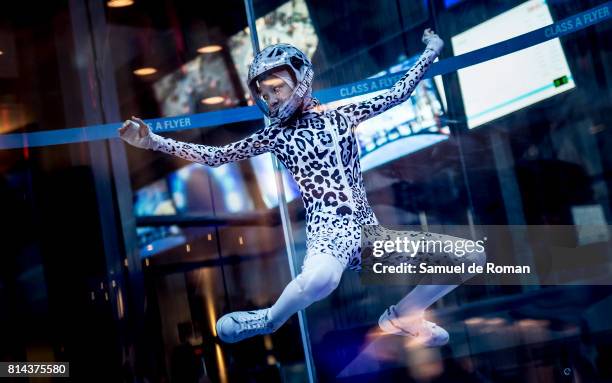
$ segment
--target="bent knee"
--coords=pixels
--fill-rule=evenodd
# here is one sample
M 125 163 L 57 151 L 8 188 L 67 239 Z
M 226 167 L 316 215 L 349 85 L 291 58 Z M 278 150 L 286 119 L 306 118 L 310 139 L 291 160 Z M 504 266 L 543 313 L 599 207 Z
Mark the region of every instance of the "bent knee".
M 483 249 L 482 251 L 473 251 L 468 254 L 467 260 L 471 263 L 473 263 L 478 266 L 484 266 L 486 263 L 487 257 L 486 253 Z
M 340 268 L 321 267 L 319 268 L 313 269 L 301 274 L 302 280 L 302 288 L 303 292 L 310 300 L 315 301 L 323 299 L 333 292 L 337 287 L 341 279 L 342 272 Z

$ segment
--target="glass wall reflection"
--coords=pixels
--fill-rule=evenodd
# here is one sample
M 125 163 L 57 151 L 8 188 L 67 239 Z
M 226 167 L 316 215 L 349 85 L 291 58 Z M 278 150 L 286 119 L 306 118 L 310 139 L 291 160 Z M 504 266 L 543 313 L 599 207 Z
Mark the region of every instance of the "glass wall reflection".
M 603 24 L 496 59 L 422 82 L 408 102 L 358 126 L 356 133 L 360 142 L 360 157 L 369 200 L 382 225 L 414 225 L 424 228 L 440 225 L 606 225 L 610 214 L 605 174 L 606 110 L 610 104 L 608 58 L 603 42 L 610 26 Z M 462 286 L 436 303 L 429 315 L 451 332 L 451 344 L 440 349 L 410 350 L 400 337 L 381 337 L 376 330 L 380 314 L 410 291 L 410 286 L 364 286 L 357 273 L 346 272 L 339 288 L 329 297 L 306 309 L 315 373 L 320 381 L 458 381 L 519 380 L 531 375 L 535 381 L 560 381 L 580 377 L 584 379 L 607 376 L 601 361 L 607 356 L 608 343 L 594 341 L 594 334 L 609 334 L 609 326 L 600 327 L 600 314 L 610 309 L 602 300 L 611 290 L 605 286 L 587 286 L 578 277 L 573 280 L 581 286 Z M 424 48 L 420 40 L 423 29 L 433 27 L 446 43 L 440 60 L 478 49 L 531 31 L 602 3 L 597 1 L 572 4 L 536 1 L 507 1 L 494 3 L 478 1 L 377 2 L 373 3 L 296 1 L 281 4 L 255 1 L 256 22 L 261 46 L 286 41 L 309 53 L 315 68 L 314 93 L 326 97 L 326 90 L 337 85 L 336 100 L 325 105 L 330 108 L 378 95 L 393 83 L 375 82 L 380 76 L 405 73 Z M 292 223 L 298 254 L 294 261 L 299 267 L 305 254 L 304 214 L 296 213 Z M 534 262 L 517 238 L 509 250 L 515 262 Z M 297 212 L 303 211 L 300 200 L 288 203 Z M 370 87 L 351 83 L 371 78 Z M 576 349 L 588 349 L 593 357 L 586 358 Z
M 70 361 L 71 378 L 77 381 L 157 382 L 530 381 L 609 381 L 611 287 L 573 275 L 584 259 L 566 259 L 558 247 L 582 248 L 607 244 L 607 233 L 579 232 L 585 225 L 606 225 L 610 219 L 610 67 L 610 23 L 606 19 L 584 29 L 510 54 L 422 81 L 408 101 L 360 125 L 356 132 L 368 198 L 381 224 L 427 227 L 495 225 L 565 225 L 569 234 L 548 250 L 550 260 L 567 260 L 565 272 L 551 277 L 568 278 L 574 285 L 463 285 L 432 305 L 427 315 L 450 332 L 451 342 L 442 348 L 414 349 L 404 337 L 380 335 L 378 317 L 413 287 L 366 285 L 358 273 L 346 271 L 336 292 L 306 309 L 302 322 L 296 314 L 275 333 L 229 345 L 218 340 L 215 321 L 225 313 L 271 306 L 302 264 L 306 250 L 305 212 L 297 185 L 283 168 L 285 202 L 279 198 L 271 154 L 213 168 L 126 144 L 108 132 L 126 118 L 163 119 L 154 131 L 183 142 L 220 146 L 244 138 L 265 124 L 243 109 L 254 105 L 245 83 L 254 51 L 244 1 L 209 2 L 90 0 L 46 4 L 5 3 L 0 22 L 0 206 L 5 222 L 0 265 L 0 361 Z M 606 1 L 476 0 L 375 1 L 253 0 L 254 21 L 261 48 L 279 42 L 294 44 L 311 58 L 315 69 L 314 91 L 328 109 L 380 94 L 413 65 L 424 48 L 421 39 L 424 28 L 432 27 L 446 42 L 440 62 L 526 33 L 600 5 Z M 526 230 L 502 250 L 510 260 L 542 267 L 529 251 L 537 232 Z M 202 126 L 191 122 L 212 116 L 220 121 Z M 599 259 L 598 268 L 609 270 L 610 258 Z M 280 208 L 287 208 L 290 222 L 282 223 Z M 294 243 L 286 243 L 284 229 L 290 230 Z M 30 133 L 57 133 L 44 139 Z M 252 117 L 226 122 L 242 113 Z
M 225 382 L 253 379 L 257 381 L 280 381 L 303 378 L 306 374 L 297 321 L 293 320 L 282 330 L 272 335 L 229 346 L 218 340 L 215 326 L 217 319 L 227 312 L 269 306 L 291 279 L 288 266 L 278 208 L 278 199 L 270 155 L 212 168 L 175 157 L 129 147 L 127 151 L 137 224 L 137 248 L 145 265 L 143 269 L 147 301 L 152 302 L 150 336 L 159 339 L 157 353 L 171 381 L 198 381 L 202 379 Z M 251 104 L 246 88 L 240 77 L 252 56 L 249 33 L 243 13 L 234 17 L 236 9 L 243 10 L 243 4 L 210 5 L 162 4 L 140 3 L 125 9 L 114 9 L 106 13 L 106 21 L 114 36 L 108 54 L 115 71 L 120 114 L 126 118 L 135 114 L 141 118 L 178 117 L 173 123 L 154 126 L 156 132 L 182 142 L 220 146 L 243 138 L 263 126 L 262 120 L 190 129 L 179 129 L 190 125 L 189 116 L 247 106 Z

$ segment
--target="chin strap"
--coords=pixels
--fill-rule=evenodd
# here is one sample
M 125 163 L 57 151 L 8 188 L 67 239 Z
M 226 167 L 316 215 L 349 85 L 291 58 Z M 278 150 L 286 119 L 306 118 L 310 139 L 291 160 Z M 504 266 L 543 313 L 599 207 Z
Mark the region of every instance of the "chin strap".
M 320 106 L 321 105 L 320 101 L 316 98 L 313 97 L 310 92 L 306 95 L 306 96 L 302 104 L 302 111 L 306 111 Z
M 293 114 L 293 115 L 286 119 L 280 122 L 286 123 L 294 119 L 299 117 L 299 116 L 311 111 L 314 109 L 318 109 L 321 105 L 320 101 L 316 98 L 312 97 L 311 92 L 308 92 L 300 106 Z M 281 120 L 275 117 L 271 120 Z

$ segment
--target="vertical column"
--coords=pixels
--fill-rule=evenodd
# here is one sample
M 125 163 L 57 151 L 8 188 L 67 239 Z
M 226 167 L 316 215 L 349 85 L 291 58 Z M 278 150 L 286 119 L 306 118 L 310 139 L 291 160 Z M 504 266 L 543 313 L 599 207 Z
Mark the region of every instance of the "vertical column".
M 298 266 L 296 260 L 294 243 L 290 218 L 288 212 L 287 205 L 282 176 L 282 172 L 280 164 L 276 157 L 272 155 L 275 174 L 281 220 L 286 246 L 291 276 L 294 279 L 297 275 L 296 269 Z M 312 357 L 311 347 L 307 327 L 307 322 L 305 310 L 298 311 L 298 317 L 304 352 L 309 381 L 311 383 L 316 381 L 315 369 Z M 250 32 L 253 52 L 257 54 L 260 50 L 258 36 L 255 21 L 255 15 L 252 0 L 244 0 Z M 269 124 L 269 120 L 266 118 L 264 123 Z
M 532 270 L 536 270 L 532 253 L 528 245 L 528 239 L 525 218 L 523 212 L 523 205 L 518 183 L 515 173 L 513 169 L 514 165 L 512 153 L 507 137 L 502 135 L 499 131 L 493 131 L 490 136 L 491 140 L 491 148 L 493 152 L 495 164 L 507 218 L 508 224 L 513 227 L 511 232 L 516 258 L 517 264 L 522 265 L 529 265 Z M 529 291 L 535 289 L 539 281 L 537 275 L 533 274 L 519 276 L 525 291 Z
M 143 332 L 145 292 L 136 235 L 136 221 L 133 215 L 132 200 L 132 193 L 124 144 L 120 138 L 108 140 L 92 141 L 88 143 L 89 161 L 92 170 L 98 205 L 99 216 L 107 268 L 107 279 L 106 283 L 123 345 L 128 351 L 131 345 L 135 346 L 139 361 L 149 361 L 148 366 L 140 366 L 139 370 L 153 373 L 156 368 L 152 358 L 148 357 L 153 351 L 147 346 Z M 109 28 L 106 24 L 104 2 L 70 0 L 70 20 L 74 33 L 74 41 L 76 53 L 84 119 L 85 124 L 90 125 L 121 121 L 117 100 L 117 91 L 111 59 L 108 55 Z M 124 280 L 123 264 L 127 264 L 129 281 Z M 91 82 L 94 77 L 97 81 Z

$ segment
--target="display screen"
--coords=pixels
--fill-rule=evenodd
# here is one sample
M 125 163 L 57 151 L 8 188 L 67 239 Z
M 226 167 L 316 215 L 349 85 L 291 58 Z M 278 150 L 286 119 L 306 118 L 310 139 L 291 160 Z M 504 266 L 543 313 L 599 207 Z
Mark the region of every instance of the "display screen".
M 254 210 L 254 205 L 246 186 L 245 181 L 238 163 L 228 163 L 215 168 L 199 164 L 190 164 L 172 173 L 168 177 L 172 198 L 179 214 L 187 214 L 191 215 L 221 213 L 238 213 Z
M 251 211 L 254 209 L 253 201 L 247 189 L 246 184 L 238 163 L 228 163 L 215 168 L 211 167 L 208 169 L 211 175 L 215 191 L 215 206 L 217 212 L 237 213 Z M 222 204 L 217 203 L 222 201 Z
M 271 154 L 267 153 L 251 158 L 250 160 L 253 167 L 256 178 L 256 181 L 265 204 L 269 208 L 278 206 L 278 195 L 274 168 Z M 298 186 L 284 166 L 281 166 L 286 200 L 291 201 L 300 195 Z
M 458 70 L 458 74 L 468 127 L 473 128 L 573 88 L 575 84 L 559 39 L 557 38 L 505 56 L 466 68 Z M 485 47 L 529 32 L 554 23 L 548 6 L 544 0 L 530 0 L 451 38 L 452 47 L 455 55 L 459 55 Z
M 138 190 L 135 194 L 134 210 L 136 216 L 177 215 L 212 215 L 216 213 L 238 213 L 252 211 L 254 207 L 253 200 L 247 189 L 243 175 L 237 163 L 228 163 L 215 168 L 193 163 L 169 174 L 166 178 L 157 181 Z M 161 227 L 138 227 L 137 232 L 141 257 L 148 257 L 163 251 L 185 243 L 185 238 L 179 226 L 172 225 Z
M 136 217 L 163 215 L 172 215 L 176 214 L 176 209 L 170 195 L 166 179 L 161 179 L 136 191 L 135 194 L 134 209 Z M 141 257 L 149 257 L 163 251 L 185 243 L 185 238 L 180 228 L 174 224 L 170 226 L 154 227 L 138 227 L 137 232 L 138 244 Z

